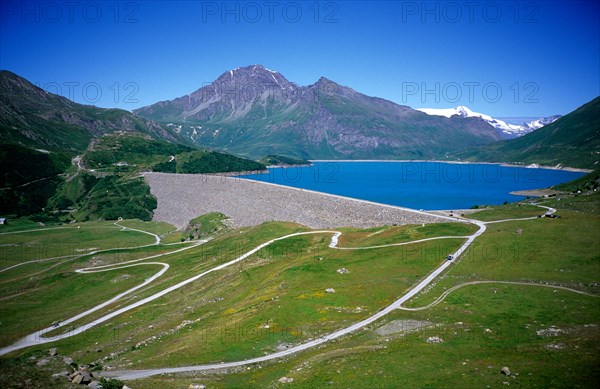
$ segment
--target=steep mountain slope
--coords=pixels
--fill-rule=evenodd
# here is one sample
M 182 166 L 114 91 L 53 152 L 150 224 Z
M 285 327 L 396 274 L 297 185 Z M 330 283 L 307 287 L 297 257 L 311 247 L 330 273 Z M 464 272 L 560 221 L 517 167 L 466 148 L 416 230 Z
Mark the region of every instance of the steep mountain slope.
M 176 173 L 222 173 L 240 171 L 260 171 L 266 168 L 263 164 L 250 160 L 219 152 L 199 149 L 192 147 L 155 140 L 146 135 L 137 133 L 117 133 L 105 135 L 91 145 L 84 155 L 82 160 L 86 168 L 106 172 L 129 172 L 152 171 Z
M 264 165 L 231 155 L 179 144 L 180 139 L 173 130 L 123 110 L 105 109 L 77 104 L 65 98 L 46 92 L 11 72 L 0 71 L 0 161 L 3 168 L 0 178 L 0 214 L 12 214 L 23 215 L 34 214 L 43 219 L 47 217 L 63 220 L 111 219 L 118 217 L 137 217 L 149 220 L 156 205 L 147 185 L 138 175 L 141 170 L 155 170 L 188 173 L 207 173 L 256 170 L 264 169 Z M 72 158 L 81 153 L 83 157 Z
M 495 162 L 508 162 L 535 163 L 545 165 L 559 165 L 583 168 L 597 168 L 600 160 L 600 97 L 598 97 L 574 111 L 547 125 L 520 138 L 497 142 L 469 151 L 457 154 L 457 156 L 465 159 Z
M 186 173 L 215 173 L 237 171 L 264 170 L 265 166 L 257 162 L 226 154 L 153 139 L 148 134 L 117 132 L 93 140 L 84 153 L 71 161 L 66 152 L 43 152 L 16 145 L 0 145 L 0 162 L 6 169 L 0 178 L 0 214 L 15 214 L 24 215 L 38 213 L 37 218 L 50 218 L 63 221 L 127 218 L 138 218 L 149 221 L 157 204 L 147 184 L 140 176 L 141 171 L 154 171 Z
M 520 124 L 510 124 L 500 119 L 494 118 L 488 115 L 472 111 L 468 107 L 462 106 L 456 106 L 458 107 L 445 109 L 423 108 L 416 109 L 429 115 L 449 117 L 455 116 L 466 117 L 479 117 L 497 129 L 503 137 L 508 139 L 524 135 L 553 122 L 562 116 L 560 115 L 555 115 Z
M 310 165 L 311 163 L 310 161 L 301 159 L 297 159 L 284 156 L 274 155 L 268 155 L 258 161 L 267 166 L 283 166 L 306 165 Z
M 54 193 L 62 181 L 61 174 L 66 170 L 70 163 L 69 157 L 64 153 L 50 153 L 30 149 L 21 146 L 0 144 L 0 164 L 2 168 L 0 174 L 0 215 L 15 214 L 23 215 L 41 211 L 46 205 L 47 201 Z
M 0 142 L 67 150 L 84 150 L 92 139 L 113 131 L 135 131 L 147 133 L 156 137 L 176 142 L 177 137 L 157 123 L 136 116 L 127 111 L 116 109 L 105 109 L 75 103 L 63 97 L 42 90 L 23 78 L 8 71 L 0 71 Z
M 367 96 L 322 77 L 313 85 L 302 87 L 290 82 L 279 73 L 257 65 L 227 71 L 213 82 L 186 96 L 134 110 L 138 115 L 161 122 L 197 143 L 256 158 L 271 154 L 276 154 L 304 158 L 440 158 L 451 152 L 467 147 L 489 143 L 502 138 L 495 129 L 480 118 L 446 117 L 432 116 L 379 98 Z

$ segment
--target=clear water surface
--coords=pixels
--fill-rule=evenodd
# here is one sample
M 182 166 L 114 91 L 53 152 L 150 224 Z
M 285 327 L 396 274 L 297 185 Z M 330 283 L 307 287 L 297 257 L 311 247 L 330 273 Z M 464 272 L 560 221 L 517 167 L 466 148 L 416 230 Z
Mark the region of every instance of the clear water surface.
M 576 179 L 586 173 L 550 169 L 502 166 L 495 164 L 461 164 L 437 162 L 339 162 L 316 162 L 311 166 L 303 166 L 283 168 L 270 168 L 268 173 L 253 175 L 244 175 L 238 177 L 355 198 L 416 209 L 439 210 L 465 209 L 477 205 L 495 205 L 522 200 L 523 196 L 510 195 L 512 191 L 543 188 Z

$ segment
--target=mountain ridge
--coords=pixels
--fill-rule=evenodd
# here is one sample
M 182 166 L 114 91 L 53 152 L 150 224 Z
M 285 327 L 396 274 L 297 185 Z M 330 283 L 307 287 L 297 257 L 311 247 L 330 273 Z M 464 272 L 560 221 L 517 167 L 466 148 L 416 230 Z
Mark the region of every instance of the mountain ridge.
M 492 143 L 501 139 L 497 130 L 486 120 L 488 115 L 464 111 L 462 115 L 432 116 L 420 111 L 376 97 L 368 96 L 323 77 L 309 86 L 300 86 L 287 80 L 282 74 L 259 65 L 228 70 L 212 82 L 187 95 L 139 109 L 132 113 L 117 109 L 106 109 L 79 104 L 40 89 L 25 79 L 9 71 L 0 71 L 0 140 L 4 144 L 17 144 L 42 150 L 77 152 L 83 151 L 92 139 L 114 132 L 140 132 L 168 142 L 195 144 L 257 159 L 270 155 L 280 155 L 300 159 L 410 159 L 415 160 L 465 158 L 481 161 L 556 164 L 587 168 L 594 167 L 599 124 L 588 117 L 599 113 L 589 108 L 575 120 L 561 118 L 531 133 L 526 141 L 538 146 L 515 143 Z M 597 107 L 597 98 L 585 106 Z M 552 156 L 541 151 L 552 149 Z M 584 155 L 579 159 L 581 149 Z
M 100 108 L 90 105 L 84 105 L 76 103 L 64 97 L 50 93 L 36 86 L 24 78 L 7 70 L 0 70 L 0 138 L 0 142 L 19 144 L 25 146 L 39 146 L 76 151 L 85 149 L 92 138 L 96 138 L 104 134 L 116 131 L 135 132 L 143 132 L 158 138 L 165 139 L 177 143 L 178 138 L 156 122 L 139 117 L 126 110 Z
M 572 112 L 537 130 L 518 138 L 500 141 L 458 153 L 454 156 L 462 159 L 492 162 L 523 163 L 533 163 L 550 166 L 567 166 L 576 168 L 597 169 L 600 162 L 600 96 L 581 106 Z
M 426 115 L 411 108 L 377 97 L 368 96 L 322 76 L 309 86 L 300 86 L 286 79 L 282 74 L 259 65 L 251 65 L 224 72 L 214 81 L 187 95 L 134 110 L 137 115 L 177 128 L 180 136 L 193 142 L 254 158 L 274 154 L 306 159 L 325 158 L 437 158 L 464 147 L 486 144 L 501 139 L 493 127 L 479 118 L 445 118 Z

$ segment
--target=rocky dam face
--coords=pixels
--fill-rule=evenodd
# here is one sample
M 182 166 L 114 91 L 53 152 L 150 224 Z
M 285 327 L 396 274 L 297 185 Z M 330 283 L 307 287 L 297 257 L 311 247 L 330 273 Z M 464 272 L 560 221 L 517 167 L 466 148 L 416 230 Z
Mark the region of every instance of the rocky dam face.
M 144 177 L 151 187 L 151 193 L 157 198 L 158 206 L 154 213 L 154 219 L 175 225 L 179 229 L 184 229 L 190 220 L 200 215 L 211 212 L 220 212 L 228 216 L 239 226 L 248 226 L 257 225 L 267 221 L 284 221 L 295 222 L 311 228 L 337 228 L 341 226 L 364 228 L 385 225 L 395 225 L 447 222 L 452 220 L 409 209 L 294 188 L 230 177 L 213 175 L 195 175 L 160 173 L 144 173 Z

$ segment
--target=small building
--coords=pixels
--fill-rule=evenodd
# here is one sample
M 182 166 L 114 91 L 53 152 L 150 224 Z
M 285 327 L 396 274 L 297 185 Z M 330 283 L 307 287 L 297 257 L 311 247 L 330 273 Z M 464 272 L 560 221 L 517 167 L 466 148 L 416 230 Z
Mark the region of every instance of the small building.
M 116 163 L 113 165 L 120 167 L 125 167 L 130 165 L 127 162 L 121 161 Z

